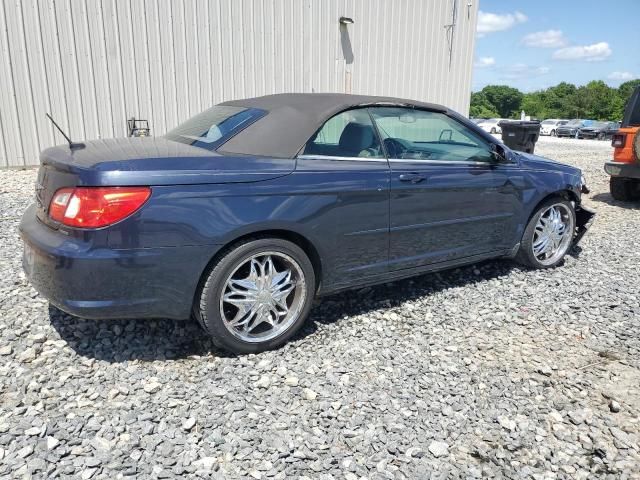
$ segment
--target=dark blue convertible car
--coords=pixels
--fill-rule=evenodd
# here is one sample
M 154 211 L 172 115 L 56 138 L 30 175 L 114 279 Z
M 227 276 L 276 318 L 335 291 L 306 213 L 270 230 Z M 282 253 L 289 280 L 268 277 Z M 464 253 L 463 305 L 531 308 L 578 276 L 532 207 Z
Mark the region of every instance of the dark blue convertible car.
M 59 308 L 71 314 L 92 319 L 137 318 L 196 318 L 219 346 L 238 353 L 255 352 L 280 346 L 302 326 L 315 296 L 493 258 L 512 258 L 532 268 L 556 267 L 588 227 L 594 214 L 581 205 L 581 193 L 587 188 L 578 169 L 535 156 L 512 151 L 466 119 L 442 106 L 394 98 L 328 94 L 283 94 L 223 103 L 195 116 L 161 138 L 96 140 L 43 150 L 36 188 L 36 202 L 25 212 L 20 228 L 24 243 L 24 268 L 33 286 Z

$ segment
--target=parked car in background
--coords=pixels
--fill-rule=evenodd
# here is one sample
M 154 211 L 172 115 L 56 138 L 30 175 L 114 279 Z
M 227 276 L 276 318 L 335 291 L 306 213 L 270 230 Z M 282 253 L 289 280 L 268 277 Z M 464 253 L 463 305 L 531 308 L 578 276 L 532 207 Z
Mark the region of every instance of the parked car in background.
M 504 119 L 498 118 L 493 118 L 489 119 L 484 119 L 476 124 L 483 130 L 488 133 L 494 134 L 501 133 L 501 128 L 498 124 Z
M 70 314 L 93 319 L 144 318 L 188 318 L 192 314 L 217 345 L 236 353 L 257 352 L 282 345 L 303 325 L 316 296 L 497 258 L 512 258 L 535 269 L 559 266 L 568 250 L 584 235 L 594 214 L 580 203 L 586 185 L 579 169 L 529 154 L 515 152 L 462 116 L 442 106 L 395 98 L 332 94 L 282 94 L 227 102 L 196 115 L 162 137 L 106 139 L 49 148 L 42 152 L 34 204 L 25 212 L 19 228 L 24 242 L 23 266 L 32 285 L 53 304 Z
M 589 126 L 581 128 L 578 132 L 578 138 L 604 140 L 611 139 L 614 134 L 619 130 L 619 124 L 616 122 L 599 122 L 594 122 Z
M 540 135 L 556 136 L 556 131 L 557 127 L 567 124 L 570 120 L 556 119 L 547 119 L 541 122 Z
M 577 138 L 581 128 L 589 126 L 593 123 L 593 120 L 576 119 L 572 119 L 565 124 L 556 128 L 556 137 L 572 137 Z
M 640 86 L 637 86 L 626 104 L 624 115 L 619 130 L 613 135 L 611 144 L 614 148 L 613 161 L 605 162 L 605 170 L 610 176 L 610 192 L 614 199 L 622 201 L 640 200 Z

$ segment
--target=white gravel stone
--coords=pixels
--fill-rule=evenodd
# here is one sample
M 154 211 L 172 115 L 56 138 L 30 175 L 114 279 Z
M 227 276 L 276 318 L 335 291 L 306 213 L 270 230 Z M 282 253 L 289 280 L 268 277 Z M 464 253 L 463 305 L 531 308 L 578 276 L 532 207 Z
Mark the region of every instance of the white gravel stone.
M 206 470 L 208 471 L 213 469 L 213 468 L 217 463 L 217 459 L 214 457 L 209 456 L 211 457 L 204 457 L 197 460 L 193 462 L 193 466 L 197 468 L 198 469 Z
M 91 468 L 86 468 L 81 472 L 81 476 L 82 480 L 88 480 L 92 478 L 94 476 L 98 469 L 93 467 L 89 467 Z
M 512 431 L 516 429 L 516 422 L 513 420 L 509 418 L 504 416 L 500 416 L 499 418 L 498 416 L 498 423 L 504 428 L 508 430 Z
M 154 381 L 145 384 L 143 388 L 146 393 L 152 394 L 157 392 L 162 388 L 162 384 Z
M 32 427 L 24 431 L 24 433 L 28 436 L 36 436 L 40 434 L 41 432 L 41 428 L 39 427 Z
M 192 417 L 191 417 L 187 419 L 182 423 L 182 428 L 185 430 L 190 431 L 196 424 L 196 419 Z
M 271 379 L 269 375 L 263 375 L 258 379 L 260 380 L 256 381 L 254 385 L 259 388 L 264 388 L 264 389 L 268 388 L 271 384 Z
M 317 399 L 318 395 L 314 390 L 307 388 L 306 387 L 303 391 L 303 395 L 306 400 L 308 400 L 312 401 Z
M 33 348 L 28 348 L 21 353 L 18 357 L 18 361 L 25 363 L 29 363 L 36 359 L 37 355 L 37 353 L 36 349 L 32 347 Z
M 428 448 L 432 455 L 437 458 L 444 456 L 448 454 L 449 445 L 447 443 L 438 441 L 434 441 L 430 443 Z
M 60 441 L 55 438 L 51 436 L 47 436 L 46 439 L 47 445 L 47 449 L 50 450 L 51 450 L 57 447 L 60 443 Z
M 28 445 L 21 448 L 17 451 L 15 453 L 17 457 L 21 458 L 25 458 L 32 454 L 34 452 L 34 448 L 33 445 Z

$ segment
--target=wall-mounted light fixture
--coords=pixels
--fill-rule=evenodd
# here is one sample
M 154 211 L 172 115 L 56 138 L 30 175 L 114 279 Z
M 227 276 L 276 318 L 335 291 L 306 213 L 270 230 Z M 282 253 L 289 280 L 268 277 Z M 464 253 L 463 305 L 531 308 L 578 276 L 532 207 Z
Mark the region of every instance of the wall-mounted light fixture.
M 339 23 L 342 25 L 347 25 L 354 24 L 354 20 L 351 18 L 342 16 L 341 18 L 340 16 Z

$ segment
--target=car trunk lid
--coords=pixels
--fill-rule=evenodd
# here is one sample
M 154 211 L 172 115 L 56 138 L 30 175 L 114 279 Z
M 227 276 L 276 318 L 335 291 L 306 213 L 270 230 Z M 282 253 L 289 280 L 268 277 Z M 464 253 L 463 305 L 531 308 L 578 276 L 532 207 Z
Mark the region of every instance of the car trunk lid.
M 240 183 L 264 181 L 289 174 L 295 169 L 295 159 L 285 158 L 265 158 L 249 156 L 224 156 L 209 150 L 168 140 L 161 137 L 148 138 L 128 138 L 88 141 L 78 146 L 61 145 L 44 150 L 39 157 L 41 163 L 36 184 L 36 200 L 39 218 L 48 223 L 48 206 L 56 190 L 64 187 L 87 186 L 143 186 Z

